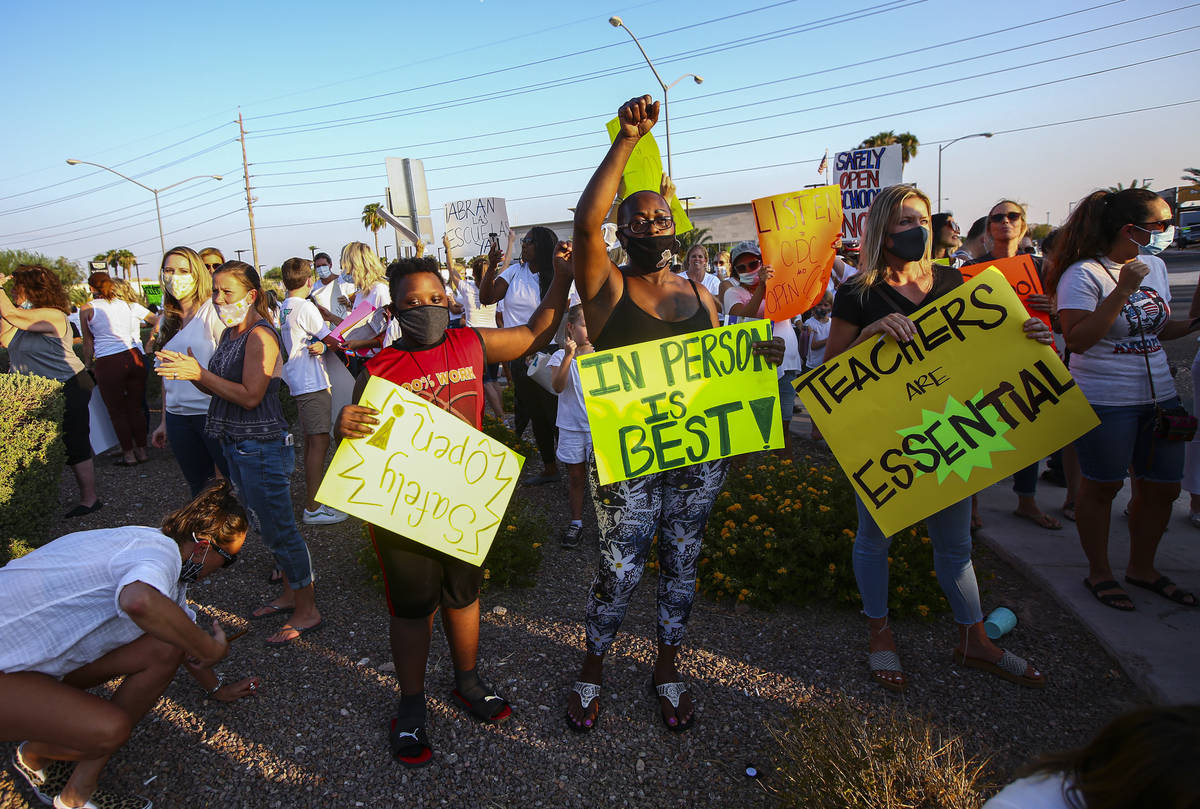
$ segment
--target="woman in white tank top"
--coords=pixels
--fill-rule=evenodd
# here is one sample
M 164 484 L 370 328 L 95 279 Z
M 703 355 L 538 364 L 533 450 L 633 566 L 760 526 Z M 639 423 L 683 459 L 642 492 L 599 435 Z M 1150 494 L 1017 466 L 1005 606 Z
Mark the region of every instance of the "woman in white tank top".
M 95 299 L 80 310 L 85 364 L 92 371 L 121 446 L 123 457 L 116 466 L 134 466 L 149 459 L 146 450 L 147 426 L 143 403 L 146 380 L 145 362 L 139 347 L 131 336 L 137 327 L 137 319 L 127 303 L 116 297 L 113 279 L 105 272 L 95 272 L 87 279 Z

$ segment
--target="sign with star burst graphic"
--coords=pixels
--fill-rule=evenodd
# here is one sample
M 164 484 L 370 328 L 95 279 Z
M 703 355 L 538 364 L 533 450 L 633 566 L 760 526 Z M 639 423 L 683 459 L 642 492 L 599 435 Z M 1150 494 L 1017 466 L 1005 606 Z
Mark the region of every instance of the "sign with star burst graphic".
M 1024 335 L 1023 325 L 1030 315 L 1000 270 L 990 268 L 910 316 L 918 331 L 911 341 L 900 343 L 888 336 L 866 340 L 832 359 L 795 382 L 799 395 L 855 489 L 885 535 L 890 535 L 979 491 L 1059 449 L 1098 424 L 1097 417 L 1054 350 Z

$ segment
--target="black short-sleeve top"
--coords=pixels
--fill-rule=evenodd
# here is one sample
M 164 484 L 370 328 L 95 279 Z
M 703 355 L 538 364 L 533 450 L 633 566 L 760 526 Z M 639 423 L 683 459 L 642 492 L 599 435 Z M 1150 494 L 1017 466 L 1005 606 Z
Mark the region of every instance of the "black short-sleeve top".
M 962 274 L 956 269 L 934 263 L 933 268 L 933 284 L 929 291 L 919 303 L 913 302 L 882 280 L 870 286 L 863 295 L 863 287 L 852 279 L 837 289 L 831 316 L 853 324 L 861 329 L 889 314 L 898 312 L 907 316 L 922 308 L 963 283 Z

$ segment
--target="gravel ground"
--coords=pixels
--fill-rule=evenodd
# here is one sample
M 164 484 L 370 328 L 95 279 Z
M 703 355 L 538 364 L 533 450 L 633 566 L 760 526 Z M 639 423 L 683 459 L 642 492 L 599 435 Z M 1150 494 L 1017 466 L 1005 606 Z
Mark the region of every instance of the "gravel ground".
M 206 701 L 192 679 L 182 672 L 101 776 L 102 787 L 145 795 L 160 807 L 410 807 L 775 806 L 770 724 L 809 702 L 843 694 L 856 702 L 899 705 L 964 738 L 969 753 L 991 757 L 993 778 L 1005 780 L 1016 766 L 1040 751 L 1079 744 L 1115 714 L 1145 698 L 1074 618 L 981 545 L 975 553 L 986 609 L 1001 602 L 1015 608 L 1021 623 L 1007 642 L 1049 674 L 1050 688 L 1034 692 L 952 664 L 949 654 L 957 636 L 949 615 L 929 624 L 896 620 L 893 625 L 911 685 L 904 697 L 890 695 L 868 681 L 864 621 L 853 611 L 820 606 L 756 613 L 698 599 L 680 661 L 698 704 L 697 726 L 687 735 L 670 734 L 660 723 L 656 702 L 645 693 L 654 646 L 654 581 L 643 581 L 608 663 L 599 728 L 583 737 L 566 730 L 564 702 L 583 651 L 582 612 L 596 551 L 565 551 L 549 536 L 536 588 L 485 593 L 479 671 L 513 702 L 515 717 L 499 727 L 482 727 L 449 703 L 453 674 L 444 640 L 435 636 L 427 681 L 434 764 L 409 772 L 389 760 L 385 728 L 399 694 L 390 670 L 385 603 L 355 558 L 361 543 L 357 520 L 333 526 L 303 528 L 320 575 L 317 594 L 326 630 L 280 651 L 261 643 L 283 620 L 257 622 L 218 668 L 227 681 L 254 674 L 264 678 L 260 695 L 228 705 Z M 98 473 L 104 510 L 56 527 L 57 534 L 120 524 L 153 524 L 183 500 L 186 487 L 170 454 L 152 450 L 152 462 L 133 469 L 112 468 L 110 459 L 100 460 Z M 269 553 L 252 537 L 240 564 L 191 590 L 195 604 L 232 626 L 271 596 Z M 0 770 L 0 808 L 41 805 L 7 767 Z M 555 484 L 528 492 L 558 526 L 565 520 L 565 490 Z M 73 484 L 64 474 L 62 504 L 73 503 Z M 743 775 L 750 763 L 763 774 L 756 781 Z M 4 744 L 0 752 L 9 761 L 15 745 Z

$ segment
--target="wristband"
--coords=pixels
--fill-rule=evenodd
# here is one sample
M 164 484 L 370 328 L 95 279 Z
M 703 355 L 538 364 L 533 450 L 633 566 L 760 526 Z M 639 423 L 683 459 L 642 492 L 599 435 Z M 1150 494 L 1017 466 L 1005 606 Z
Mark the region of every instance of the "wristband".
M 216 692 L 223 686 L 222 678 L 218 675 L 216 685 L 210 690 L 206 690 L 206 698 L 211 699 L 215 696 Z

